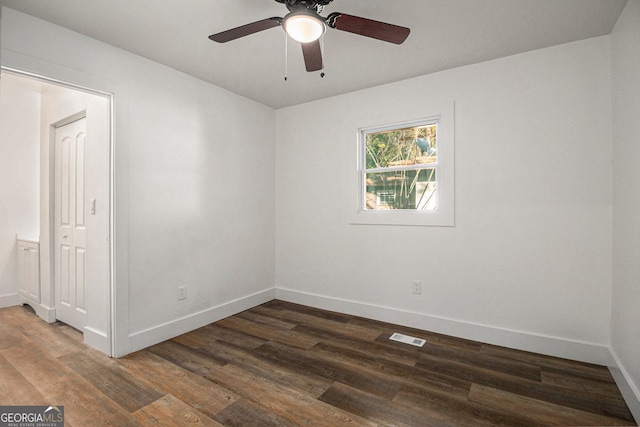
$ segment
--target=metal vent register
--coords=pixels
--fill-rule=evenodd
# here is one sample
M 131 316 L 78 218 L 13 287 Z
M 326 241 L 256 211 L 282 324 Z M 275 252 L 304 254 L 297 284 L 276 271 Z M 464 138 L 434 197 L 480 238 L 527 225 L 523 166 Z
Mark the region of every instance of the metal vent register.
M 425 344 L 426 340 L 410 336 L 405 335 L 398 333 L 393 333 L 390 337 L 389 339 L 391 340 L 400 342 L 412 345 L 414 346 L 421 347 Z

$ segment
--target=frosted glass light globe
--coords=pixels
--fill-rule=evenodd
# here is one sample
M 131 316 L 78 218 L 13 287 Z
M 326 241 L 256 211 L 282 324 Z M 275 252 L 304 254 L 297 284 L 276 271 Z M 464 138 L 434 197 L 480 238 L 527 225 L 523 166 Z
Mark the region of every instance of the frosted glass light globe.
M 325 31 L 325 24 L 316 17 L 307 13 L 295 12 L 286 17 L 284 23 L 284 28 L 287 34 L 295 40 L 302 43 L 308 43 L 319 39 Z

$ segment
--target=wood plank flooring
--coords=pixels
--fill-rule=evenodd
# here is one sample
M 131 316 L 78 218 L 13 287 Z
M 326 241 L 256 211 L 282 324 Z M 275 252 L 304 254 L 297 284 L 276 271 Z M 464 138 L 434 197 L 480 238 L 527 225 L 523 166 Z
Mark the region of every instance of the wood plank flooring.
M 115 361 L 83 345 L 81 333 L 61 323 L 45 324 L 26 307 L 13 307 L 0 310 L 0 405 L 64 405 L 66 426 L 328 426 L 427 426 L 636 425 L 610 374 L 604 367 L 508 349 L 275 300 Z M 419 348 L 388 340 L 393 331 L 426 339 L 425 347 Z

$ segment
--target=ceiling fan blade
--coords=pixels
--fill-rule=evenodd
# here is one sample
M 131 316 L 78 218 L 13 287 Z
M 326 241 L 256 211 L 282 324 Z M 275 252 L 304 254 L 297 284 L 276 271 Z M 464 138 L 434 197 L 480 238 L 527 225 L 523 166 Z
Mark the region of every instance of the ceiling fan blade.
M 309 72 L 318 71 L 323 69 L 323 62 L 320 42 L 321 41 L 317 40 L 312 42 L 306 43 L 301 43 L 306 69 Z
M 397 44 L 402 44 L 406 39 L 410 32 L 409 28 L 404 27 L 364 18 L 337 12 L 333 12 L 328 16 L 326 22 L 328 26 L 340 30 L 384 41 Z
M 273 17 L 254 22 L 215 34 L 209 36 L 210 40 L 220 43 L 224 43 L 230 41 L 268 29 L 275 27 L 280 26 L 282 22 L 282 18 Z

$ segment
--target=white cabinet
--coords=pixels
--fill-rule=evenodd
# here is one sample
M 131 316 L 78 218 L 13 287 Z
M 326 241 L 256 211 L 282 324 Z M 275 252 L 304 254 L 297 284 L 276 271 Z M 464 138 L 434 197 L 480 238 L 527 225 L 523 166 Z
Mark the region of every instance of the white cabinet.
M 20 295 L 28 300 L 40 304 L 40 279 L 39 256 L 39 243 L 34 241 L 18 239 L 18 255 L 19 283 Z

